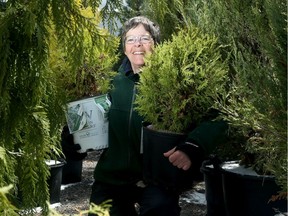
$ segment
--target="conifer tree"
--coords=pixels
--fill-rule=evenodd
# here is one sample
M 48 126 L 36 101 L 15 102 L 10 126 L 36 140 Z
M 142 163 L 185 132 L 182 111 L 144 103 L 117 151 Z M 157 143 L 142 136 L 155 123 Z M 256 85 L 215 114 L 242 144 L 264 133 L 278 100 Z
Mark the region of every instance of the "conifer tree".
M 225 99 L 219 102 L 219 107 L 225 114 L 230 123 L 242 131 L 243 135 L 247 137 L 246 148 L 248 155 L 252 155 L 255 159 L 251 164 L 255 170 L 261 174 L 270 174 L 275 175 L 278 184 L 281 185 L 283 192 L 287 190 L 287 88 L 287 23 L 286 2 L 282 0 L 270 1 L 271 0 L 242 1 L 220 1 L 210 2 L 198 1 L 198 16 L 194 21 L 207 32 L 212 32 L 219 36 L 222 44 L 227 44 L 226 55 L 230 55 L 230 69 L 231 83 L 230 88 Z
M 56 1 L 49 0 L 45 1 L 31 0 L 32 1 L 9 0 L 1 3 L 0 14 L 0 66 L 1 70 L 0 77 L 0 167 L 0 187 L 13 186 L 8 197 L 11 202 L 21 209 L 27 209 L 23 213 L 32 214 L 32 207 L 39 206 L 43 207 L 43 213 L 47 213 L 48 207 L 46 203 L 49 199 L 47 180 L 50 174 L 49 169 L 44 160 L 57 158 L 61 153 L 59 142 L 61 130 L 65 119 L 63 107 L 65 103 L 61 94 L 65 94 L 66 89 L 60 88 L 58 84 L 59 74 L 63 72 L 70 73 L 75 72 L 87 58 L 88 49 L 87 40 L 92 51 L 96 47 L 105 47 L 105 43 L 117 44 L 117 41 L 113 42 L 111 37 L 99 29 L 96 18 L 83 14 L 84 7 L 80 0 Z M 59 64 L 58 72 L 49 59 L 55 50 L 51 44 L 52 39 L 61 50 L 65 65 L 69 65 L 69 71 Z M 86 6 L 92 5 L 92 9 L 97 14 L 99 1 L 93 1 L 93 5 L 89 1 Z M 95 64 L 95 59 L 91 62 Z

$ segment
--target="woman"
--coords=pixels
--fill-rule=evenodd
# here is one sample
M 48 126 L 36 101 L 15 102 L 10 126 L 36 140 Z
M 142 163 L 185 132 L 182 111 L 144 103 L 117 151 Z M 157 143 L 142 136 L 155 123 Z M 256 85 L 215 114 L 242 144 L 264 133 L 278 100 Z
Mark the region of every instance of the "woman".
M 160 186 L 143 184 L 142 179 L 142 157 L 140 153 L 141 128 L 143 119 L 137 113 L 134 109 L 135 87 L 139 78 L 139 73 L 144 63 L 144 56 L 149 53 L 152 53 L 154 47 L 159 41 L 159 27 L 145 17 L 140 16 L 132 18 L 125 23 L 122 34 L 122 41 L 126 58 L 120 67 L 118 75 L 113 79 L 113 88 L 110 93 L 110 98 L 112 104 L 108 115 L 109 121 L 109 148 L 105 149 L 101 156 L 95 169 L 94 176 L 95 180 L 92 189 L 92 193 L 90 198 L 90 202 L 98 205 L 108 200 L 112 200 L 110 211 L 110 216 L 132 216 L 136 215 L 147 216 L 157 216 L 161 215 L 170 216 L 179 216 L 181 209 L 178 204 L 179 198 L 179 194 Z M 203 155 L 201 148 L 191 143 L 194 139 L 190 137 L 189 141 L 163 154 L 172 164 L 180 169 L 188 170 L 192 164 L 198 169 Z M 137 202 L 139 209 L 134 207 Z
M 100 204 L 108 199 L 112 200 L 110 212 L 110 216 L 130 216 L 137 215 L 135 208 L 135 203 L 140 203 L 140 215 L 179 215 L 180 209 L 178 205 L 178 195 L 156 188 L 148 186 L 144 187 L 141 183 L 142 171 L 141 166 L 142 161 L 140 149 L 141 123 L 143 119 L 133 110 L 133 103 L 135 96 L 135 85 L 139 79 L 139 73 L 144 63 L 144 56 L 149 53 L 153 52 L 153 48 L 159 41 L 159 27 L 145 17 L 134 17 L 126 22 L 123 29 L 122 38 L 126 59 L 120 67 L 119 73 L 115 78 L 113 82 L 113 89 L 110 93 L 112 104 L 109 113 L 109 148 L 104 151 L 99 160 L 94 172 L 95 181 L 92 188 L 92 192 L 90 200 L 91 203 Z M 188 157 L 183 152 L 180 167 L 187 169 L 191 163 Z

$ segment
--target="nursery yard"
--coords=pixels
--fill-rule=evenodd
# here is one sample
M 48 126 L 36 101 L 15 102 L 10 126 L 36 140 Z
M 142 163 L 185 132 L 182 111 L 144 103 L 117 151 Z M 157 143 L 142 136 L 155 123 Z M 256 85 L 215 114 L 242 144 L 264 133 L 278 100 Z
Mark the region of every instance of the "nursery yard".
M 87 210 L 89 205 L 89 198 L 91 191 L 91 186 L 93 182 L 93 172 L 100 152 L 96 151 L 91 151 L 93 152 L 88 152 L 88 156 L 84 159 L 83 164 L 82 177 L 82 181 L 78 183 L 63 185 L 61 187 L 60 203 L 52 204 L 58 212 L 64 215 L 76 215 L 82 210 Z M 205 197 L 205 188 L 203 182 L 199 182 L 194 189 L 185 193 L 181 197 L 180 204 L 182 208 L 181 216 L 205 216 L 206 212 Z

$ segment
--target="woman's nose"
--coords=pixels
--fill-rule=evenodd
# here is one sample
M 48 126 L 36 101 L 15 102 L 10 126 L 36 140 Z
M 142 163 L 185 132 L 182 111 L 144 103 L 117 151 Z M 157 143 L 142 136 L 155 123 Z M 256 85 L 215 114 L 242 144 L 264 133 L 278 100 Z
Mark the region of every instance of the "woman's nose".
M 142 45 L 142 44 L 139 39 L 135 41 L 134 46 L 138 47 Z

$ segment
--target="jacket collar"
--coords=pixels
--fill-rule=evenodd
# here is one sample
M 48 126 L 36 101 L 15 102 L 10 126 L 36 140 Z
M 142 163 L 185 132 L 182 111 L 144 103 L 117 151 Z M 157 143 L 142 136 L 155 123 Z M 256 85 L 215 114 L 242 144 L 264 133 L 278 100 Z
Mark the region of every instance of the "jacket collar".
M 133 72 L 131 64 L 128 58 L 126 56 L 123 60 L 121 65 L 119 71 L 120 72 L 130 79 L 135 82 L 138 82 L 139 80 L 139 74 L 134 74 L 134 72 Z

